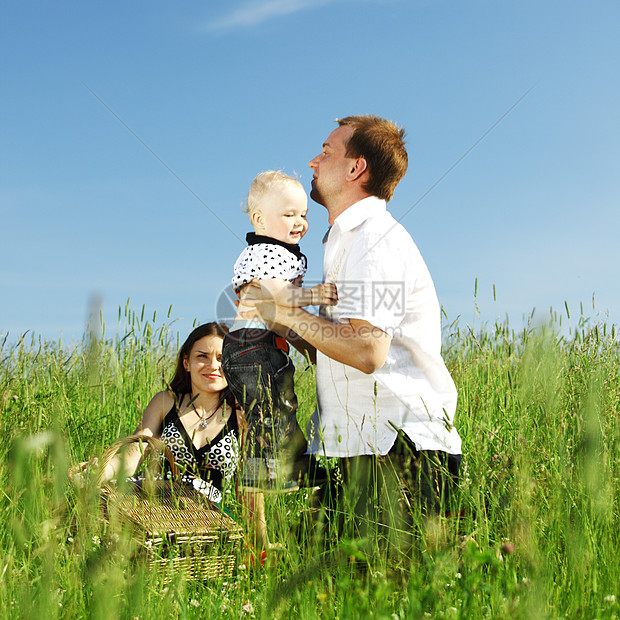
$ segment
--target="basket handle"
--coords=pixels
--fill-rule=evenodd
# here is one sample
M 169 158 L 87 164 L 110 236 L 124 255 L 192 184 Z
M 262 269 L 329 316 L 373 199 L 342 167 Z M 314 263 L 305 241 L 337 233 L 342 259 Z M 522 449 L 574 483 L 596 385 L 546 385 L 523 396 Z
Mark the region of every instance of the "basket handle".
M 102 480 L 103 474 L 107 466 L 113 458 L 123 446 L 129 445 L 134 443 L 143 442 L 147 443 L 149 448 L 158 450 L 164 454 L 170 466 L 172 476 L 176 479 L 180 478 L 180 472 L 174 460 L 174 456 L 168 446 L 160 439 L 144 435 L 134 435 L 126 437 L 120 438 L 105 451 L 102 457 L 102 461 L 97 478 L 96 485 L 100 487 Z

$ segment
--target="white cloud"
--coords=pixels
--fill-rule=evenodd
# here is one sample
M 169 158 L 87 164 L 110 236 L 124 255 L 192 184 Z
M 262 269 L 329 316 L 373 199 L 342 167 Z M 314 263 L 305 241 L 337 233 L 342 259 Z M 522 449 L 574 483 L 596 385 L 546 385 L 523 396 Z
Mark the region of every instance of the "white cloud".
M 207 23 L 203 29 L 210 31 L 226 31 L 238 28 L 247 28 L 261 24 L 273 18 L 288 15 L 308 9 L 315 8 L 333 3 L 337 0 L 250 0 L 230 13 L 217 20 Z

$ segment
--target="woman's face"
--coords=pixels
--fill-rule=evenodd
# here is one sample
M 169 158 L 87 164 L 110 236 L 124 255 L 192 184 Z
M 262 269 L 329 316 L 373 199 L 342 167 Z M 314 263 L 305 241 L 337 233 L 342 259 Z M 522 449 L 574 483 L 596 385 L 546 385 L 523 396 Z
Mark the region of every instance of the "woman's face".
M 213 335 L 208 335 L 196 341 L 193 346 L 188 357 L 184 359 L 183 363 L 186 371 L 190 373 L 192 388 L 193 393 L 200 392 L 206 392 L 210 393 L 219 392 L 228 386 L 221 370 L 221 360 L 223 341 L 221 337 Z

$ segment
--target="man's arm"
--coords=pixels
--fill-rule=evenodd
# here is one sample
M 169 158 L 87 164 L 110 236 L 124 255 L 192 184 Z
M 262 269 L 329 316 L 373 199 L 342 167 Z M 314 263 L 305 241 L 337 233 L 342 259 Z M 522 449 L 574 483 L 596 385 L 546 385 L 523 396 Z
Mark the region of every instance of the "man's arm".
M 290 308 L 277 305 L 271 301 L 254 301 L 253 303 L 261 316 L 267 323 L 283 326 L 293 331 L 306 342 L 330 358 L 353 367 L 367 374 L 377 371 L 385 362 L 391 341 L 388 334 L 364 320 L 352 318 L 349 323 L 334 324 L 299 308 Z
M 249 289 L 244 289 L 244 296 L 247 290 L 248 297 L 252 295 L 252 288 L 257 286 L 260 287 L 262 298 L 267 299 L 271 297 L 278 305 L 289 307 L 302 307 L 311 305 L 315 306 L 324 305 L 335 305 L 338 300 L 337 292 L 335 284 L 331 283 L 318 284 L 310 288 L 302 288 L 280 278 L 275 278 L 271 279 L 260 279 L 248 284 Z

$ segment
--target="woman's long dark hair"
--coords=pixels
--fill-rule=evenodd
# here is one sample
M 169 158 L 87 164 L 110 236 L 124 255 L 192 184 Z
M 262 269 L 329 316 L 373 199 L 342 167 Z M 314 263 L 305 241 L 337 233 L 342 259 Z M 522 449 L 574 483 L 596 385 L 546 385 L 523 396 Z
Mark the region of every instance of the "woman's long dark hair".
M 227 325 L 214 322 L 209 322 L 194 329 L 189 335 L 181 347 L 178 354 L 176 367 L 174 376 L 167 387 L 179 400 L 183 395 L 192 393 L 191 378 L 190 373 L 185 369 L 184 360 L 188 358 L 195 343 L 202 338 L 206 336 L 217 336 L 223 339 L 229 331 Z M 220 402 L 226 401 L 228 405 L 235 409 L 235 401 L 229 388 L 228 387 L 223 390 L 220 398 Z

